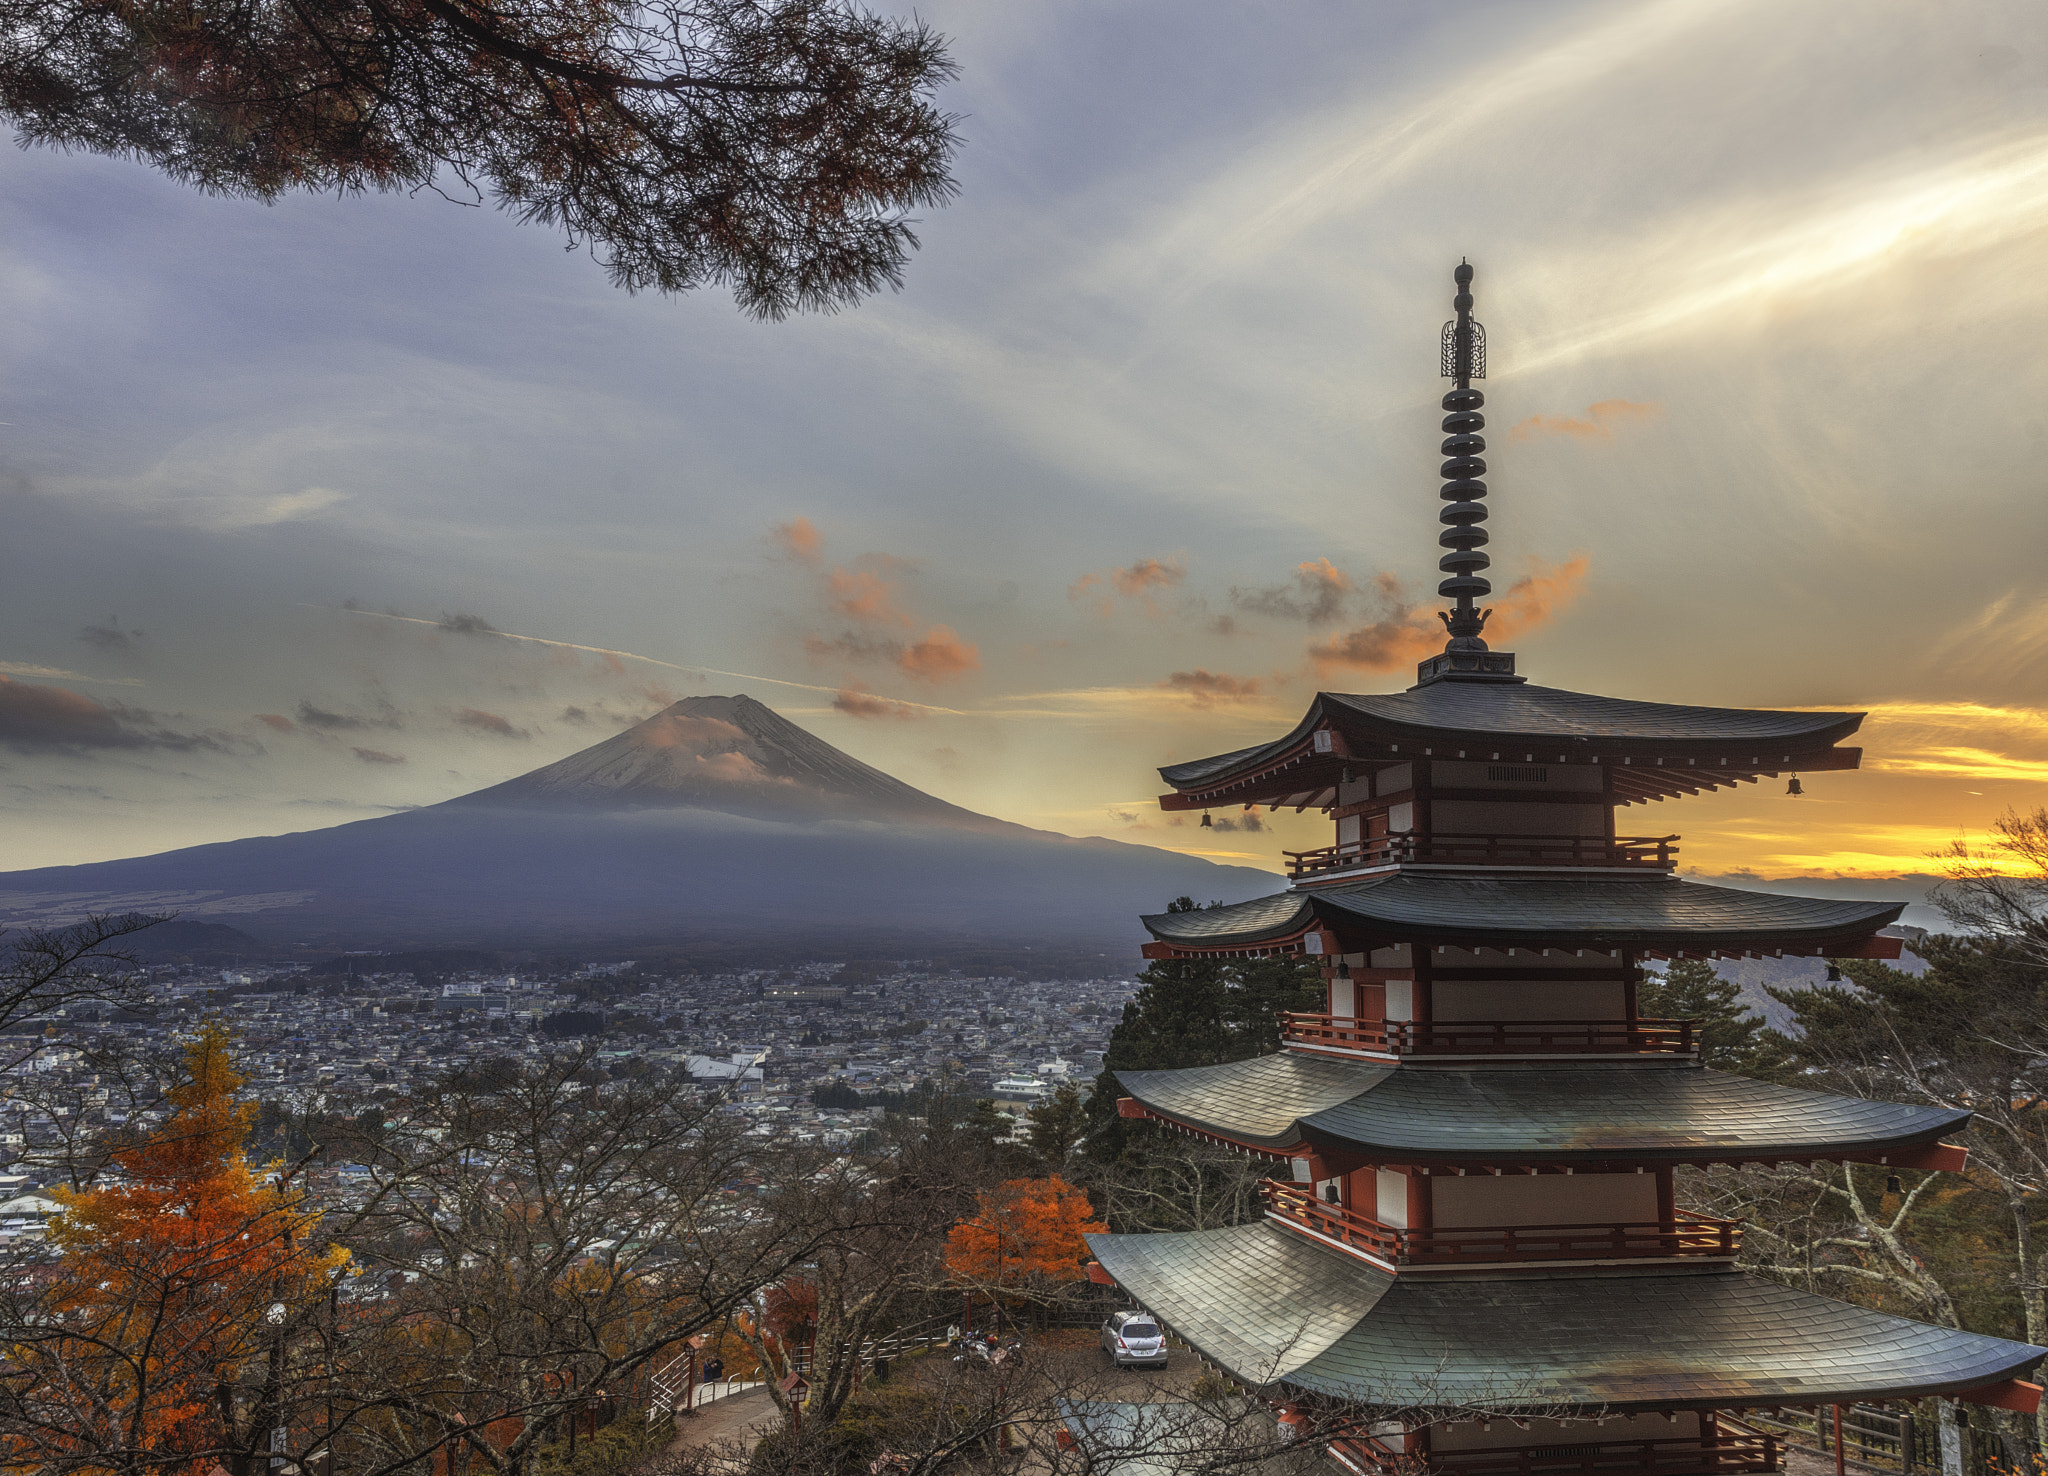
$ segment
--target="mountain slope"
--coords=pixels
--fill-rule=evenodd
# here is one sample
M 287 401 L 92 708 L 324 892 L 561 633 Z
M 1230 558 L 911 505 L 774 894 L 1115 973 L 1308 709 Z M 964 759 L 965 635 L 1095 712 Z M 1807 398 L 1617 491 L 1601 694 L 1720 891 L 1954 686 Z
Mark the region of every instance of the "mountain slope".
M 1137 938 L 1136 916 L 1180 895 L 1232 900 L 1276 891 L 1277 876 L 1151 848 L 1034 830 L 953 806 L 852 758 L 749 698 L 689 698 L 630 730 L 516 779 L 416 811 L 289 835 L 254 838 L 99 864 L 0 874 L 0 921 L 60 921 L 88 911 L 175 908 L 187 919 L 225 920 L 265 941 L 333 946 L 522 946 L 736 939 L 964 939 Z
M 760 818 L 853 817 L 988 828 L 1007 824 L 942 801 L 846 754 L 746 695 L 687 698 L 612 738 L 504 783 L 447 802 L 454 805 L 511 808 L 570 806 L 586 808 L 695 807 Z

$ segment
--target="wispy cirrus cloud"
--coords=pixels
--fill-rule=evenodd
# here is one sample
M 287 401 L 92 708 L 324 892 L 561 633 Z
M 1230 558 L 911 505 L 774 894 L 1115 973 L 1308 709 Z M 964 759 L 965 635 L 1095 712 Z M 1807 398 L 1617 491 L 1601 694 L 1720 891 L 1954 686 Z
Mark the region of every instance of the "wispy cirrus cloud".
M 1617 428 L 1660 418 L 1663 412 L 1657 402 L 1634 402 L 1623 399 L 1608 399 L 1591 404 L 1583 417 L 1535 414 L 1516 422 L 1510 429 L 1509 442 L 1520 443 L 1547 436 L 1558 436 L 1587 441 L 1613 440 Z

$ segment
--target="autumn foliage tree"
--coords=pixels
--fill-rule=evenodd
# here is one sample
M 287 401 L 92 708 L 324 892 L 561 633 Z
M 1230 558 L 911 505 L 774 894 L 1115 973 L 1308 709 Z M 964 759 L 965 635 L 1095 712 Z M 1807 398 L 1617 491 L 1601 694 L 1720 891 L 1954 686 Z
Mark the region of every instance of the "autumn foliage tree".
M 1087 1195 L 1057 1175 L 1040 1178 L 1014 1179 L 978 1194 L 976 1214 L 955 1226 L 947 1238 L 946 1268 L 954 1281 L 967 1289 L 1041 1298 L 1085 1279 L 1089 1255 L 1083 1235 L 1107 1231 L 1107 1225 L 1095 1220 Z
M 256 1106 L 235 1100 L 239 1085 L 226 1030 L 215 1025 L 185 1045 L 185 1076 L 168 1091 L 171 1113 L 157 1129 L 109 1155 L 109 1171 L 87 1190 L 58 1192 L 65 1208 L 48 1235 L 61 1259 L 15 1281 L 34 1304 L 8 1308 L 12 1346 L 0 1375 L 0 1445 L 10 1466 L 35 1466 L 46 1472 L 182 1472 L 220 1463 L 236 1476 L 252 1476 L 267 1459 L 270 1430 L 285 1421 L 281 1359 L 295 1319 L 323 1299 L 348 1257 L 320 1241 L 317 1222 L 281 1168 L 267 1184 L 245 1159 L 244 1144 Z

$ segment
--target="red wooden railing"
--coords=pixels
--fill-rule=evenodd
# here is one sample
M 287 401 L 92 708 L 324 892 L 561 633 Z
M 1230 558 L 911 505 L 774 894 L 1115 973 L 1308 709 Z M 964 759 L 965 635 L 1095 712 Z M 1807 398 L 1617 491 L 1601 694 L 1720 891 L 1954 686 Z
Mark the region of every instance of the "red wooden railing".
M 1410 1022 L 1308 1013 L 1283 1014 L 1283 1039 L 1288 1043 L 1362 1050 L 1401 1055 L 1445 1054 L 1644 1053 L 1691 1055 L 1698 1049 L 1695 1020 L 1573 1021 Z
M 1347 1467 L 1384 1476 L 1423 1476 L 1426 1472 L 1447 1476 L 1679 1476 L 1683 1473 L 1768 1473 L 1781 1470 L 1783 1444 L 1778 1438 L 1722 1415 L 1716 1418 L 1714 1432 L 1688 1438 L 1634 1441 L 1611 1441 L 1408 1454 L 1380 1439 L 1363 1435 L 1340 1438 L 1332 1443 L 1332 1452 Z
M 1282 851 L 1289 861 L 1289 876 L 1297 880 L 1323 873 L 1384 864 L 1444 864 L 1624 867 L 1669 870 L 1675 865 L 1677 835 L 1653 837 L 1427 834 L 1389 834 L 1305 851 Z
M 1742 1222 L 1683 1213 L 1664 1224 L 1600 1224 L 1402 1229 L 1384 1224 L 1342 1206 L 1323 1201 L 1308 1187 L 1267 1180 L 1259 1186 L 1268 1216 L 1397 1264 L 1428 1265 L 1535 1260 L 1686 1257 L 1733 1258 L 1741 1246 Z

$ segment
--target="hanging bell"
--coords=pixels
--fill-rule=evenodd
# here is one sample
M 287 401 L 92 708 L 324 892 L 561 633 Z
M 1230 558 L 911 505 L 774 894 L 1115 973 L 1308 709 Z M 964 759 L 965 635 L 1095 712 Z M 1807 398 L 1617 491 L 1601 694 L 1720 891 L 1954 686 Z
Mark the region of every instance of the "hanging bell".
M 1833 983 L 1838 983 L 1842 981 L 1843 977 L 1840 967 L 1830 962 L 1826 969 L 1826 982 Z
M 1213 821 L 1211 816 L 1206 810 L 1201 818 L 1200 825 L 1201 828 L 1213 828 Z
M 1786 792 L 1787 796 L 1796 797 L 1801 796 L 1804 792 L 1799 779 L 1796 775 L 1790 779 Z
M 1885 1192 L 1889 1194 L 1898 1194 L 1903 1193 L 1901 1179 L 1897 1174 L 1892 1174 L 1887 1177 Z

